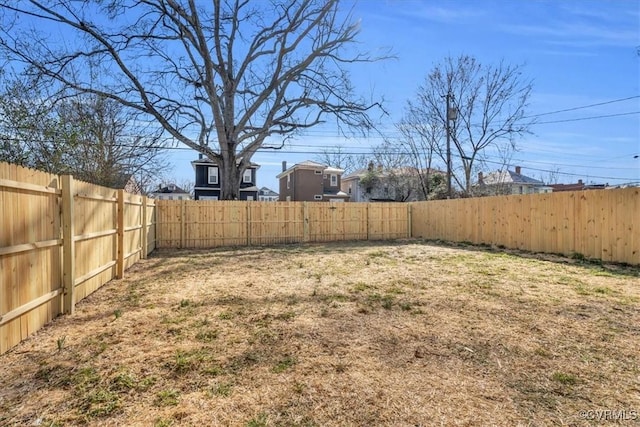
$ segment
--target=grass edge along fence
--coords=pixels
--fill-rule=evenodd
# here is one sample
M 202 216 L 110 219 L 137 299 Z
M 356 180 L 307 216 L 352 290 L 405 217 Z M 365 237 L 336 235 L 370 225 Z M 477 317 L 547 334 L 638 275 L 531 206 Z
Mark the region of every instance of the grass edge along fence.
M 123 277 L 124 271 L 155 249 L 155 204 L 152 199 L 75 180 L 69 175 L 59 176 L 0 162 L 0 355 L 36 331 L 61 313 L 73 313 L 76 303 L 112 279 Z

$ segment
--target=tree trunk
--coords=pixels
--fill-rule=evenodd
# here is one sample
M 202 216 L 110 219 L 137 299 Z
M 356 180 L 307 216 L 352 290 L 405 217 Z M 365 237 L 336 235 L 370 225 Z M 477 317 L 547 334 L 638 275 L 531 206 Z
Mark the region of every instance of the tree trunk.
M 467 165 L 464 166 L 465 172 L 465 195 L 469 197 L 471 190 L 471 164 Z
M 239 200 L 239 195 L 240 179 L 238 171 L 238 167 L 235 160 L 235 156 L 232 156 L 231 162 L 226 164 L 224 159 L 220 167 L 221 181 L 221 200 Z

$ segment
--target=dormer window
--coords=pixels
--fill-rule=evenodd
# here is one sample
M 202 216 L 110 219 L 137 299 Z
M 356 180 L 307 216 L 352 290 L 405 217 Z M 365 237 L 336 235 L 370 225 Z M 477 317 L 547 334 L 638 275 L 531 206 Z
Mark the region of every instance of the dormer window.
M 251 169 L 246 169 L 243 174 L 243 183 L 251 183 L 252 181 L 252 173 Z

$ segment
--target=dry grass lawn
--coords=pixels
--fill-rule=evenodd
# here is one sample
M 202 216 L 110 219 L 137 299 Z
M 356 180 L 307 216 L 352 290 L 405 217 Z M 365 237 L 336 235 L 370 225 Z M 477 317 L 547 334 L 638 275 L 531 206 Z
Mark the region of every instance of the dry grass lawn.
M 111 282 L 77 306 L 77 315 L 62 317 L 0 358 L 0 425 L 243 426 L 481 426 L 601 425 L 600 421 L 585 418 L 612 417 L 597 411 L 614 410 L 622 426 L 640 423 L 640 417 L 640 377 L 640 270 L 496 252 L 481 248 L 445 246 L 414 241 L 391 243 L 360 243 L 198 251 L 157 252 L 128 271 L 125 279 Z

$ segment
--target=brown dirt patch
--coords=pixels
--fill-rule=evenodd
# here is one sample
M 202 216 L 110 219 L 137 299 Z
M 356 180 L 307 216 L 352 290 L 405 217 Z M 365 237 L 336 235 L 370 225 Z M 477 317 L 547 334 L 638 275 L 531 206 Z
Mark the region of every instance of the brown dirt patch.
M 340 425 L 446 426 L 589 425 L 596 422 L 581 417 L 580 410 L 593 418 L 604 410 L 623 411 L 628 424 L 640 408 L 640 273 L 638 269 L 572 263 L 559 258 L 543 260 L 470 247 L 462 248 L 416 242 L 359 243 L 200 251 L 157 252 L 128 271 L 125 279 L 113 281 L 77 305 L 77 314 L 60 318 L 0 358 L 0 425 L 168 425 L 309 426 Z

